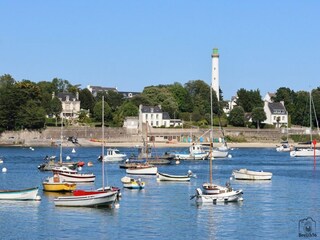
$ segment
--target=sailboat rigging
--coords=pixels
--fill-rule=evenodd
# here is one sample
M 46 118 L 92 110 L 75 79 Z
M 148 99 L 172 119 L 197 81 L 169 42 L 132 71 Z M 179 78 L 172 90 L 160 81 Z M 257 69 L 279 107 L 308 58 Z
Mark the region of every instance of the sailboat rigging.
M 209 160 L 209 183 L 205 183 L 202 185 L 202 189 L 200 188 L 196 188 L 196 193 L 191 199 L 195 197 L 196 199 L 196 203 L 206 203 L 229 202 L 234 202 L 241 201 L 243 200 L 242 195 L 243 194 L 242 190 L 233 190 L 230 185 L 230 183 L 227 183 L 225 187 L 219 185 L 213 184 L 212 167 L 212 157 L 210 157 Z M 211 111 L 211 130 L 212 128 L 213 121 L 212 98 L 212 86 L 210 89 Z M 211 141 L 210 146 L 210 153 L 212 150 L 213 143 Z M 212 130 L 210 134 L 211 135 L 212 135 Z
M 105 187 L 104 161 L 102 161 L 102 188 L 94 190 L 76 190 L 73 192 L 73 196 L 63 197 L 59 197 L 54 200 L 55 205 L 58 206 L 81 207 L 91 207 L 110 206 L 114 204 L 117 200 L 119 196 L 119 188 L 113 187 Z M 104 154 L 104 97 L 102 97 L 102 138 L 103 136 L 102 143 L 102 157 Z
M 291 151 L 290 154 L 291 157 L 313 157 L 320 156 L 320 150 L 318 149 L 313 149 L 312 146 L 313 139 L 312 138 L 312 125 L 313 127 L 312 120 L 312 109 L 313 109 L 316 121 L 317 125 L 318 133 L 319 131 L 318 123 L 317 119 L 314 104 L 312 98 L 312 94 L 310 90 L 309 95 L 309 123 L 310 127 L 309 132 L 310 142 L 310 146 L 307 148 L 295 148 L 295 150 Z M 313 108 L 312 107 L 313 105 Z

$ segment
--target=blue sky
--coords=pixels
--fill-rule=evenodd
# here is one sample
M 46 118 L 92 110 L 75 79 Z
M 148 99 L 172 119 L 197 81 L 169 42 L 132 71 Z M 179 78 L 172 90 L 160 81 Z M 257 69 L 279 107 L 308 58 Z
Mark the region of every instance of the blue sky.
M 288 87 L 295 91 L 312 89 L 320 86 L 320 1 L 273 0 L 269 1 L 227 1 L 201 0 L 197 1 L 183 0 L 142 0 L 102 1 L 64 0 L 48 1 L 0 0 L 0 13 L 0 75 L 10 74 L 18 81 L 25 79 L 36 81 L 50 81 L 56 77 L 68 80 L 72 85 L 81 84 L 81 88 L 91 85 L 99 85 L 107 87 L 117 87 L 119 91 L 142 91 L 145 86 L 153 85 L 179 83 L 183 84 L 191 80 L 202 80 L 211 84 L 211 53 L 213 48 L 219 48 L 220 58 L 220 87 L 223 92 L 224 99 L 230 99 L 241 87 L 250 90 L 260 89 L 262 97 L 268 92 L 274 92 L 280 87 Z

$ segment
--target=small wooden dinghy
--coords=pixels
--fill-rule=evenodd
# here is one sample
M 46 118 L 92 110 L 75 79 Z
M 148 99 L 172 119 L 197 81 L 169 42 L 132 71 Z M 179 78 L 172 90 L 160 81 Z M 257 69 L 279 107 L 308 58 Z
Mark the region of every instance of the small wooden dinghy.
M 255 171 L 244 169 L 241 169 L 237 170 L 233 170 L 232 175 L 235 179 L 240 180 L 271 180 L 272 176 L 272 173 L 270 172 L 259 171 Z
M 133 189 L 143 189 L 145 186 L 145 182 L 142 182 L 140 178 L 136 180 L 136 179 L 126 176 L 122 178 L 121 177 L 121 182 L 122 182 L 124 187 L 126 188 Z
M 160 181 L 190 181 L 190 179 L 192 176 L 193 175 L 191 171 L 189 170 L 187 175 L 173 175 L 165 173 L 162 173 L 158 172 L 157 176 L 157 180 Z

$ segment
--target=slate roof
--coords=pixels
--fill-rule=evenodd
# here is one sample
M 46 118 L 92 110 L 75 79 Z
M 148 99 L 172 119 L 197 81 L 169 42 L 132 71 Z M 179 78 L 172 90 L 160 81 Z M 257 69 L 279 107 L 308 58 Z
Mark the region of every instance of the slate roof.
M 272 103 L 268 103 L 268 106 L 272 114 L 276 114 L 285 115 L 287 114 L 287 112 L 285 108 L 282 103 L 278 102 L 274 102 Z
M 142 106 L 141 111 L 143 113 L 162 113 L 162 111 L 160 107 L 158 106 Z
M 71 93 L 58 93 L 57 96 L 57 98 L 61 99 L 61 101 L 66 101 L 67 97 L 68 95 L 69 97 L 69 101 L 73 101 L 74 98 L 76 101 L 76 97 L 75 94 Z

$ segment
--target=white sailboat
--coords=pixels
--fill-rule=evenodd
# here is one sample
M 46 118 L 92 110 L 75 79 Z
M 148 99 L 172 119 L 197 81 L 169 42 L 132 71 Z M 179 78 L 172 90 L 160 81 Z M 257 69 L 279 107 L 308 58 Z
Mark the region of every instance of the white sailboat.
M 92 173 L 80 173 L 76 170 L 68 168 L 70 167 L 64 166 L 63 167 L 62 160 L 62 149 L 63 139 L 62 132 L 63 120 L 62 118 L 61 124 L 60 151 L 60 159 L 59 166 L 53 167 L 52 170 L 54 174 L 58 174 L 59 178 L 63 181 L 65 182 L 80 183 L 91 183 L 95 181 L 95 175 Z
M 270 172 L 258 171 L 254 171 L 246 169 L 241 169 L 237 170 L 233 170 L 232 175 L 235 179 L 240 180 L 271 180 L 272 176 L 272 173 Z
M 79 207 L 108 207 L 114 205 L 117 200 L 119 196 L 119 188 L 113 187 L 105 187 L 104 161 L 102 161 L 102 187 L 98 189 L 94 190 L 76 190 L 73 192 L 73 196 L 61 197 L 54 199 L 55 206 Z M 102 142 L 102 157 L 104 157 L 104 97 L 102 97 L 102 137 L 103 141 Z
M 290 156 L 293 157 L 315 157 L 320 156 L 320 150 L 312 147 L 313 142 L 312 135 L 312 105 L 313 107 L 314 113 L 316 114 L 314 107 L 314 104 L 312 99 L 311 90 L 310 92 L 310 100 L 309 102 L 310 106 L 309 110 L 310 114 L 309 116 L 310 120 L 310 131 L 309 129 L 310 135 L 310 146 L 307 148 L 296 148 L 292 151 L 290 151 Z M 318 131 L 319 133 L 318 121 L 317 124 Z M 315 115 L 315 119 L 317 119 L 316 117 Z
M 213 185 L 212 168 L 212 158 L 210 158 L 209 161 L 209 175 L 210 179 L 208 183 L 204 183 L 201 190 L 201 188 L 197 188 L 196 190 L 196 194 L 190 199 L 195 198 L 196 203 L 207 203 L 228 202 L 234 202 L 241 201 L 243 200 L 242 195 L 243 194 L 242 190 L 233 190 L 230 185 L 230 183 L 227 183 L 226 186 L 222 186 L 214 184 Z M 210 88 L 211 110 L 211 129 L 212 127 L 213 120 L 212 99 L 212 88 Z M 212 149 L 212 144 L 211 142 L 210 148 Z M 212 135 L 212 131 L 211 130 L 211 135 Z M 211 140 L 212 136 L 210 136 Z

